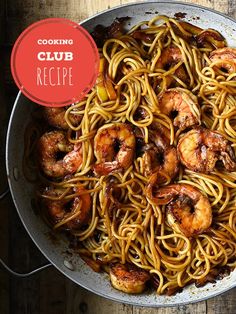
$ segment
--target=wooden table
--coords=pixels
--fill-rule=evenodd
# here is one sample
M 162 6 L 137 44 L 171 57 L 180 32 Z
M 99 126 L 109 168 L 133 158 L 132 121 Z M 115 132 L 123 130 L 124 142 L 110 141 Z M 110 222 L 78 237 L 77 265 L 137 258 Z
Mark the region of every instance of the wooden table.
M 10 276 L 0 268 L 0 314 L 59 314 L 63 313 L 70 314 L 86 313 L 91 314 L 146 314 L 159 313 L 163 314 L 178 313 L 201 313 L 236 314 L 236 288 L 221 296 L 200 303 L 172 308 L 147 309 L 120 304 L 107 300 L 90 293 L 76 285 L 52 267 L 28 279 L 18 279 Z M 4 137 L 6 125 L 17 90 L 12 81 L 9 68 L 9 58 L 12 45 L 21 31 L 31 23 L 47 17 L 64 17 L 75 21 L 79 21 L 93 14 L 113 6 L 130 2 L 130 0 L 12 0 L 0 0 L 0 42 L 2 49 L 0 49 L 1 61 L 0 82 L 3 86 L 0 90 L 0 134 L 1 138 L 0 157 L 0 192 L 6 185 L 4 162 Z M 0 237 L 1 257 L 14 269 L 20 271 L 27 271 L 46 261 L 32 242 L 23 227 L 17 215 L 10 196 L 7 196 L 0 204 Z M 236 18 L 236 0 L 189 0 L 189 2 L 197 3 L 218 10 Z

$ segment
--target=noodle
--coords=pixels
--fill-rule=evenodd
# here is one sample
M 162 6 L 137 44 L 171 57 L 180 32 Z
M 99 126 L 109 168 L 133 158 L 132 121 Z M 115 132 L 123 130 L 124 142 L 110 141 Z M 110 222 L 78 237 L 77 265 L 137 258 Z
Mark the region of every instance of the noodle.
M 186 183 L 198 189 L 209 198 L 213 214 L 213 222 L 210 228 L 202 234 L 191 238 L 175 231 L 166 223 L 165 212 L 165 205 L 156 205 L 146 198 L 145 189 L 148 179 L 142 157 L 137 155 L 130 166 L 122 171 L 96 177 L 92 175 L 93 166 L 96 161 L 93 141 L 98 129 L 107 123 L 128 123 L 142 130 L 144 143 L 149 144 L 149 127 L 155 123 L 166 128 L 169 133 L 169 144 L 176 146 L 182 131 L 175 128 L 172 119 L 160 110 L 158 95 L 168 88 L 170 78 L 173 85 L 191 90 L 200 100 L 200 112 L 195 108 L 195 114 L 201 117 L 201 124 L 209 129 L 219 131 L 236 147 L 236 88 L 235 73 L 228 73 L 217 67 L 217 61 L 211 62 L 208 55 L 214 48 L 209 44 L 204 47 L 198 48 L 195 43 L 188 39 L 193 36 L 179 21 L 162 16 L 158 16 L 149 21 L 136 25 L 126 34 L 119 37 L 106 40 L 100 53 L 108 62 L 107 72 L 112 82 L 117 98 L 99 101 L 95 86 L 85 99 L 67 109 L 65 119 L 69 127 L 68 138 L 71 143 L 82 143 L 83 161 L 76 173 L 63 180 L 49 182 L 60 192 L 58 196 L 43 195 L 43 197 L 53 201 L 72 200 L 77 194 L 71 189 L 83 186 L 86 190 L 80 194 L 88 193 L 92 200 L 90 221 L 80 230 L 69 230 L 77 240 L 78 244 L 77 252 L 99 262 L 105 266 L 112 262 L 131 263 L 151 273 L 158 294 L 172 294 L 188 284 L 204 280 L 215 269 L 220 269 L 224 266 L 235 267 L 236 263 L 236 200 L 236 173 L 217 170 L 207 174 L 192 171 L 182 167 L 174 180 L 175 183 Z M 171 67 L 156 68 L 161 61 L 162 50 L 170 46 L 179 48 L 182 58 Z M 81 202 L 76 209 L 55 225 L 54 229 L 61 227 L 77 216 L 82 208 Z M 152 42 L 142 39 L 138 41 L 133 37 L 134 32 L 141 32 L 144 36 L 151 36 Z M 70 118 L 71 114 L 84 116 L 78 125 L 74 125 Z M 187 79 L 183 80 L 176 73 L 184 69 Z M 166 186 L 171 182 L 171 178 L 163 174 Z M 138 116 L 137 112 L 145 112 L 144 116 Z

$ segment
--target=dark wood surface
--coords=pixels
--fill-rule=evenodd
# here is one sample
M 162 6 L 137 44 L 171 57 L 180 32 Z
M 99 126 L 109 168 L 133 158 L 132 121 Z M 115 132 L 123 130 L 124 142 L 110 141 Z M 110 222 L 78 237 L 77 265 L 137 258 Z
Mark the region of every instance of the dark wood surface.
M 124 305 L 109 301 L 88 292 L 73 283 L 52 267 L 30 278 L 18 279 L 7 274 L 0 266 L 0 314 L 76 314 L 81 313 L 98 314 L 152 314 L 156 313 L 163 314 L 172 314 L 176 313 L 189 314 L 203 313 L 236 314 L 236 289 L 232 290 L 221 296 L 200 303 L 172 308 L 146 309 Z M 16 87 L 12 81 L 9 68 L 9 61 L 12 45 L 20 32 L 32 22 L 48 17 L 64 17 L 79 21 L 97 12 L 116 5 L 131 2 L 123 0 L 25 0 L 0 0 L 0 43 L 1 47 L 0 54 L 1 58 L 0 67 L 0 136 L 1 140 L 0 151 L 0 192 L 7 186 L 5 171 L 4 155 L 5 147 L 5 136 L 8 119 L 17 91 Z M 0 211 L 1 215 L 0 222 L 0 255 L 15 271 L 26 272 L 45 262 L 44 258 L 35 246 L 24 229 L 17 215 L 10 194 L 0 204 Z M 210 7 L 236 17 L 236 0 L 200 0 L 192 2 Z

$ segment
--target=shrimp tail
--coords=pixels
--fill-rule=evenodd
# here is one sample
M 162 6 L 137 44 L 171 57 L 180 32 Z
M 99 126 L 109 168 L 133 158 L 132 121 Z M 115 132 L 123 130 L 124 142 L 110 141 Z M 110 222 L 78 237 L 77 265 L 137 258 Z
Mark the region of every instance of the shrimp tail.
M 234 155 L 233 151 L 230 146 L 225 152 L 221 152 L 221 156 L 218 158 L 223 162 L 225 169 L 231 172 L 236 170 L 236 159 Z
M 149 179 L 149 180 L 145 189 L 145 193 L 146 195 L 154 204 L 159 205 L 163 205 L 169 203 L 172 199 L 172 193 L 169 195 L 165 193 L 163 196 L 163 197 L 159 195 L 160 196 L 156 197 L 153 195 L 156 194 L 154 190 L 158 190 L 159 187 L 158 184 L 160 182 L 164 179 L 163 178 L 160 172 L 157 172 L 153 173 Z

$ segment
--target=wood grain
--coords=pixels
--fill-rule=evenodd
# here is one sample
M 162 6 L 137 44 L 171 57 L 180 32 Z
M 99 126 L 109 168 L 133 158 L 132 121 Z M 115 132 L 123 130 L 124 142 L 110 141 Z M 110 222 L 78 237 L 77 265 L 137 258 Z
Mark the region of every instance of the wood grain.
M 7 181 L 5 173 L 5 165 L 4 161 L 5 153 L 5 137 L 8 117 L 7 113 L 5 92 L 4 83 L 4 79 L 3 75 L 4 71 L 2 62 L 0 62 L 0 120 L 0 178 L 0 194 L 6 189 L 7 185 Z M 8 262 L 8 240 L 9 236 L 8 231 L 8 225 L 9 217 L 7 209 L 9 205 L 6 198 L 0 202 L 0 211 L 1 215 L 0 224 L 0 254 L 4 261 Z M 8 274 L 0 270 L 0 313 L 9 314 L 9 285 Z M 6 7 L 4 2 L 0 2 L 0 57 L 3 61 L 3 48 L 5 33 L 5 11 Z
M 66 314 L 76 314 L 80 313 L 93 314 L 132 314 L 133 307 L 131 306 L 118 303 L 108 300 L 94 294 L 92 294 L 84 289 L 80 288 L 70 281 L 67 281 L 66 285 L 67 293 L 67 298 L 66 302 L 67 306 L 66 310 Z
M 24 234 L 24 229 L 17 216 L 17 214 L 13 205 L 10 206 L 10 201 L 9 203 L 8 211 L 9 213 L 9 235 L 9 264 L 11 268 L 19 272 L 27 272 L 33 268 L 40 263 L 42 256 L 32 243 L 28 235 L 23 236 L 18 236 Z M 39 296 L 38 292 L 39 282 L 39 275 L 35 275 L 34 277 L 22 279 L 18 279 L 11 276 L 9 281 L 10 287 L 10 301 L 9 299 L 10 307 L 10 313 L 14 313 L 14 311 L 18 311 L 15 313 L 30 313 L 39 314 L 39 310 L 37 305 L 39 304 Z
M 135 307 L 114 302 L 95 295 L 81 288 L 66 278 L 55 269 L 51 268 L 29 279 L 17 279 L 9 276 L 0 269 L 0 314 L 77 314 L 81 313 L 92 314 L 190 314 L 236 314 L 236 293 L 235 289 L 221 296 L 195 304 L 171 308 L 162 308 L 156 309 Z M 9 68 L 9 58 L 12 45 L 21 31 L 34 21 L 49 17 L 65 17 L 76 21 L 80 21 L 91 15 L 111 7 L 131 2 L 130 0 L 21 0 L 6 0 L 0 2 L 0 12 L 1 24 L 0 35 L 3 35 L 3 26 L 5 26 L 5 36 L 0 36 L 0 41 L 5 38 L 1 51 L 4 67 L 0 74 L 0 84 L 2 72 L 5 76 L 5 81 L 1 84 L 5 87 L 0 90 L 0 103 L 5 105 L 0 107 L 0 127 L 1 144 L 4 140 L 4 129 L 16 91 L 15 85 L 12 81 Z M 26 233 L 18 218 L 9 195 L 0 205 L 1 216 L 0 227 L 1 257 L 8 261 L 11 266 L 19 271 L 26 271 L 45 261 Z M 190 2 L 216 9 L 236 18 L 236 0 L 191 0 Z M 3 161 L 4 153 L 4 145 L 0 145 L 0 174 L 4 173 Z M 1 174 L 0 191 L 6 185 L 6 179 Z M 3 90 L 8 92 L 4 101 Z

